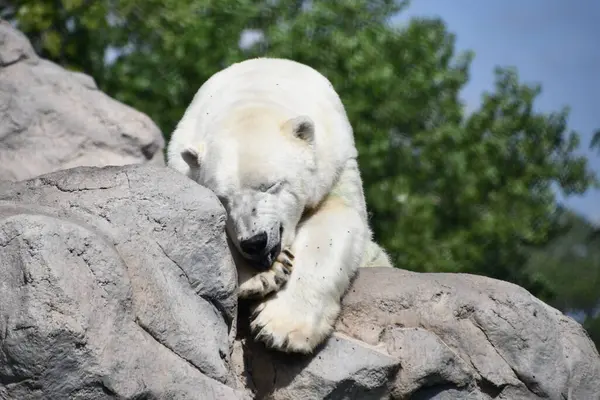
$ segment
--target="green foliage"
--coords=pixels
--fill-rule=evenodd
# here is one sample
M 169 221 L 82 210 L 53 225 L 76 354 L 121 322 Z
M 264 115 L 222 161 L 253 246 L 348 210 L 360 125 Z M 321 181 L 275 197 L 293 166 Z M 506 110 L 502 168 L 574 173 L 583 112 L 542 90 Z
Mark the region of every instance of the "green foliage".
M 593 317 L 589 317 L 584 320 L 583 326 L 587 331 L 591 338 L 594 342 L 597 349 L 600 353 L 600 315 Z
M 538 295 L 546 302 L 563 311 L 577 314 L 600 350 L 600 283 L 600 227 L 592 225 L 583 218 L 575 213 L 564 210 L 561 214 L 559 221 L 563 229 L 563 234 L 541 247 L 532 251 L 532 255 L 526 265 L 526 270 L 543 282 L 546 292 Z
M 579 311 L 588 316 L 593 316 L 599 305 L 600 295 L 598 289 L 600 285 L 600 237 L 595 230 L 584 218 L 566 210 L 561 217 L 561 222 L 565 227 L 565 233 L 552 241 L 542 248 L 534 250 L 528 262 L 527 267 L 532 273 L 542 275 L 553 295 L 545 300 L 559 309 L 571 311 Z M 564 286 L 563 282 L 570 282 Z
M 540 295 L 557 292 L 550 281 L 524 267 L 531 248 L 543 245 L 557 234 L 557 204 L 552 188 L 554 184 L 566 194 L 581 194 L 596 181 L 583 158 L 575 155 L 579 135 L 567 130 L 567 109 L 545 115 L 533 110 L 540 87 L 520 83 L 515 69 L 497 69 L 495 91 L 483 95 L 480 107 L 468 115 L 458 96 L 467 81 L 472 53 L 454 54 L 454 38 L 440 19 L 413 19 L 405 27 L 390 26 L 389 19 L 407 5 L 390 0 L 303 1 L 205 0 L 19 0 L 9 17 L 17 21 L 19 28 L 28 34 L 40 54 L 70 68 L 79 69 L 93 75 L 102 90 L 144 112 L 156 121 L 168 137 L 198 88 L 212 74 L 234 62 L 251 57 L 267 55 L 294 59 L 315 67 L 330 79 L 344 102 L 355 131 L 367 199 L 377 240 L 388 250 L 399 267 L 420 271 L 441 271 L 478 273 L 515 282 Z M 244 50 L 238 46 L 243 29 L 262 31 L 263 38 Z M 111 64 L 102 62 L 111 48 L 121 53 Z

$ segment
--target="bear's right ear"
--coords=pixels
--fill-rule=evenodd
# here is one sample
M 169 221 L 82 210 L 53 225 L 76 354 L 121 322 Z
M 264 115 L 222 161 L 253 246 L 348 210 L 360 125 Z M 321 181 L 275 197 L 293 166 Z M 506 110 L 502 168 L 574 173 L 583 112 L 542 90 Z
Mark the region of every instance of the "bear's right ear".
M 310 117 L 306 116 L 298 116 L 287 121 L 283 124 L 284 129 L 288 131 L 296 137 L 307 142 L 312 142 L 314 138 L 315 128 L 314 122 Z
M 200 164 L 200 153 L 197 148 L 192 147 L 188 147 L 181 152 L 181 155 L 183 159 L 188 165 L 191 169 L 195 169 L 199 168 Z

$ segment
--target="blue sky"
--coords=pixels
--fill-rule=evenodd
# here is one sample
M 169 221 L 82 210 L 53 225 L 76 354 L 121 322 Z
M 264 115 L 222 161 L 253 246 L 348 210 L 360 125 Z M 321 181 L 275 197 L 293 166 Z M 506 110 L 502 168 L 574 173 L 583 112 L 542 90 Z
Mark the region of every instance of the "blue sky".
M 569 126 L 581 134 L 581 152 L 587 156 L 594 171 L 600 175 L 600 154 L 587 150 L 593 132 L 600 127 L 600 110 L 598 98 L 600 94 L 600 1 L 528 0 L 524 1 L 510 0 L 412 0 L 410 7 L 399 15 L 398 22 L 403 22 L 413 16 L 439 16 L 445 21 L 449 30 L 456 35 L 457 50 L 473 50 L 476 55 L 471 67 L 471 80 L 463 92 L 463 98 L 470 109 L 479 105 L 481 92 L 493 88 L 493 72 L 495 65 L 517 67 L 521 81 L 542 84 L 542 92 L 536 103 L 540 111 L 557 111 L 564 106 L 571 106 Z M 600 191 L 590 191 L 583 196 L 566 199 L 567 205 L 596 222 L 600 222 Z

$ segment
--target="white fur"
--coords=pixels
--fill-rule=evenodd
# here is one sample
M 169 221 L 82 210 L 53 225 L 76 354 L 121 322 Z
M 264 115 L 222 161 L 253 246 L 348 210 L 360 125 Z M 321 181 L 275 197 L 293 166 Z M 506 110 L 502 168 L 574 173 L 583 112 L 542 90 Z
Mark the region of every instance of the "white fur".
M 339 313 L 341 299 L 358 267 L 365 266 L 391 266 L 388 256 L 371 238 L 352 129 L 340 99 L 328 80 L 312 68 L 290 60 L 259 58 L 232 65 L 211 77 L 199 90 L 174 132 L 168 147 L 168 165 L 214 191 L 224 204 L 228 214 L 227 233 L 239 254 L 234 254 L 238 268 L 240 298 L 258 297 L 250 327 L 257 338 L 279 350 L 309 353 L 327 338 Z M 249 266 L 239 243 L 258 232 L 267 232 L 269 249 L 279 243 L 283 249 L 268 271 L 258 272 Z

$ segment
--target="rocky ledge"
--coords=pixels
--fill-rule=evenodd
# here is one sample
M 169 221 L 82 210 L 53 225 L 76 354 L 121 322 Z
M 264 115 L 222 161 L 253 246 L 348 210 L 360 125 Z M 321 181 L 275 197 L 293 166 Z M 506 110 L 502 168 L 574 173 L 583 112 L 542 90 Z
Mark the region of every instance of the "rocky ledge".
M 224 231 L 225 211 L 212 192 L 168 168 L 148 164 L 105 167 L 78 167 L 44 175 L 23 182 L 0 182 L 0 399 L 414 399 L 598 399 L 600 395 L 600 356 L 581 325 L 513 284 L 474 275 L 414 273 L 397 269 L 368 269 L 360 271 L 343 302 L 343 309 L 333 336 L 311 357 L 275 353 L 246 337 L 244 307 L 239 310 L 236 295 L 236 274 Z

